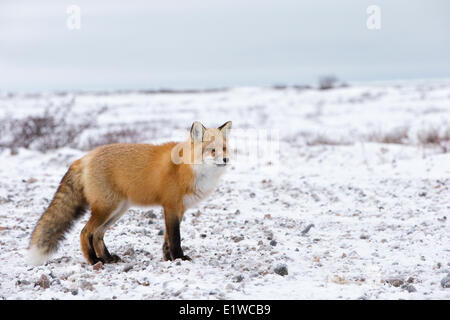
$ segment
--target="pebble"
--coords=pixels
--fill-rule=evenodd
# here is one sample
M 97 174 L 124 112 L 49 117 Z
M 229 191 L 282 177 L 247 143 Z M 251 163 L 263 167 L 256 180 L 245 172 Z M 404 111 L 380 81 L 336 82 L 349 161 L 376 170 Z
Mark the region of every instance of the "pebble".
M 135 252 L 133 248 L 130 247 L 130 248 L 125 251 L 124 254 L 124 255 L 129 256 L 135 256 Z
M 405 282 L 402 278 L 398 278 L 394 277 L 395 278 L 390 278 L 385 280 L 386 282 L 395 287 L 399 287 L 402 286 Z
M 416 292 L 417 290 L 414 286 L 409 284 L 410 285 L 406 285 L 406 289 L 409 293 Z
M 93 270 L 96 270 L 97 271 L 103 268 L 103 263 L 100 261 L 99 261 L 93 265 Z
M 289 275 L 288 274 L 288 269 L 286 265 L 285 264 L 281 264 L 277 266 L 274 270 L 275 273 L 281 276 Z
M 26 181 L 29 185 L 30 184 L 34 183 L 38 181 L 36 178 L 30 178 Z
M 304 236 L 309 232 L 312 227 L 314 227 L 314 224 L 309 224 L 302 232 L 301 230 L 301 235 Z
M 29 281 L 25 280 L 18 280 L 16 283 L 16 285 L 29 285 L 30 283 Z
M 48 278 L 43 274 L 40 279 L 37 284 L 41 287 L 41 288 L 46 289 L 50 287 L 50 282 Z
M 90 282 L 86 281 L 81 281 L 79 285 L 80 288 L 84 290 L 88 290 L 93 291 L 94 289 L 93 285 Z
M 443 278 L 440 283 L 443 288 L 450 288 L 450 276 L 447 276 Z
M 149 210 L 151 211 L 148 211 L 144 214 L 148 216 L 148 218 L 152 219 L 156 219 L 157 217 L 157 215 L 152 211 L 154 210 Z
M 277 245 L 277 241 L 275 240 L 271 240 L 270 243 L 271 246 L 276 246 Z

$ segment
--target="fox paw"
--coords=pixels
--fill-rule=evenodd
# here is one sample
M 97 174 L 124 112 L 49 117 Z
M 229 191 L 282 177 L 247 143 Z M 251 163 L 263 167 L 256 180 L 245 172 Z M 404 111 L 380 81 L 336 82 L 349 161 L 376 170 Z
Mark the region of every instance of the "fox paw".
M 177 259 L 180 259 L 184 261 L 192 261 L 192 260 L 189 256 L 185 255 L 181 256 L 182 257 L 173 258 L 171 257 L 170 252 L 168 255 L 165 251 L 163 255 L 163 260 L 166 261 L 173 261 Z
M 106 258 L 104 262 L 105 263 L 114 263 L 121 262 L 122 260 L 119 256 L 115 254 L 112 254 Z

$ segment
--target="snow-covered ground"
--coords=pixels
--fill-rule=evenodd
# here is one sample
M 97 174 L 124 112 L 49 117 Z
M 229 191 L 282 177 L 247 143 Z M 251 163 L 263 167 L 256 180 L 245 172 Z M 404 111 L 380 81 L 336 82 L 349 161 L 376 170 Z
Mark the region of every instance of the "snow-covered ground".
M 106 265 L 97 271 L 85 263 L 80 250 L 79 234 L 88 218 L 87 213 L 67 235 L 59 250 L 46 265 L 35 267 L 27 265 L 25 258 L 31 231 L 52 197 L 61 178 L 71 162 L 82 156 L 86 151 L 67 147 L 43 153 L 32 148 L 0 151 L 0 298 L 7 299 L 382 299 L 450 299 L 450 288 L 444 288 L 440 282 L 450 273 L 450 151 L 447 140 L 450 124 L 450 81 L 424 82 L 386 85 L 356 86 L 323 91 L 313 89 L 239 88 L 223 91 L 200 93 L 144 93 L 0 95 L 0 119 L 42 114 L 45 108 L 71 105 L 74 113 L 68 121 L 74 121 L 104 108 L 95 127 L 86 130 L 78 143 L 117 128 L 128 128 L 138 131 L 144 142 L 162 142 L 189 128 L 193 120 L 200 120 L 207 126 L 216 126 L 232 119 L 234 129 L 265 129 L 278 131 L 280 153 L 276 160 L 255 163 L 238 156 L 246 150 L 238 150 L 235 159 L 213 194 L 194 209 L 187 211 L 181 227 L 182 245 L 193 261 L 162 262 L 163 222 L 161 208 L 132 208 L 104 237 L 110 251 L 122 257 L 123 262 Z M 441 146 L 425 142 L 435 142 L 437 136 Z

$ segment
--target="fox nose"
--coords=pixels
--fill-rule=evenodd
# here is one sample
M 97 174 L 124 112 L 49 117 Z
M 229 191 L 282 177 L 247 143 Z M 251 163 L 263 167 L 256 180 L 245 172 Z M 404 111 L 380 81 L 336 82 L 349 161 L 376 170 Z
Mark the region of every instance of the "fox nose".
M 223 158 L 223 162 L 225 163 L 229 162 L 229 158 L 225 158 L 227 157 Z

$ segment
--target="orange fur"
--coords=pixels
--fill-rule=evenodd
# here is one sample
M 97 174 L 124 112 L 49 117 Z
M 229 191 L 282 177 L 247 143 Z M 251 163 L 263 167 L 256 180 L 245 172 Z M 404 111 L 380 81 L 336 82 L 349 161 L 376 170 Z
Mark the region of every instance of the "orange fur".
M 84 169 L 82 179 L 88 202 L 102 208 L 108 207 L 112 199 L 129 200 L 132 204 L 144 206 L 152 205 L 175 206 L 180 210 L 184 210 L 182 198 L 185 194 L 192 192 L 193 174 L 191 166 L 186 164 L 175 165 L 171 160 L 171 150 L 177 144 L 173 142 L 161 145 L 135 144 L 116 144 L 103 146 L 94 150 L 83 158 L 81 160 Z

